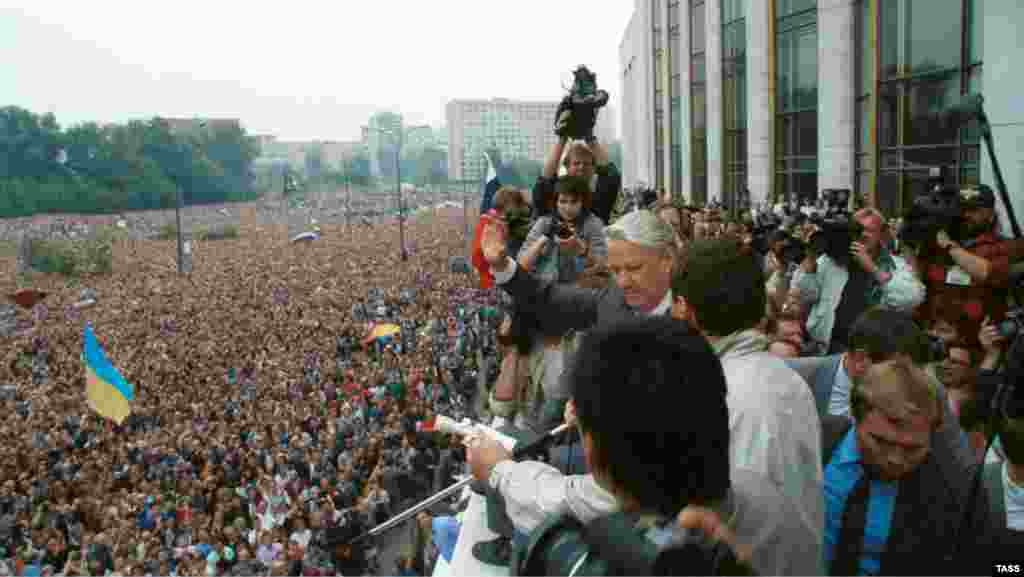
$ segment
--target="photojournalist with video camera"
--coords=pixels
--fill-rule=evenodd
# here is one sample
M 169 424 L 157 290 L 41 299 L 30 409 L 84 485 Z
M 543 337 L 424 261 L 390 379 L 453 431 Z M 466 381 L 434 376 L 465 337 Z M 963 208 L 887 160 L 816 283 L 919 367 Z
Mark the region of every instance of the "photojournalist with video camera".
M 809 338 L 818 346 L 820 354 L 833 354 L 845 352 L 849 328 L 860 314 L 872 306 L 907 312 L 921 304 L 925 297 L 925 288 L 905 259 L 890 252 L 883 241 L 888 235 L 886 220 L 876 209 L 865 208 L 858 211 L 847 221 L 826 220 L 822 226 L 809 227 L 802 238 L 809 250 L 793 277 L 791 290 L 799 291 L 801 302 L 810 309 L 806 325 Z
M 1006 318 L 1009 283 L 1010 243 L 998 237 L 994 191 L 984 184 L 976 187 L 957 190 L 937 188 L 916 203 L 910 212 L 900 238 L 915 247 L 918 253 L 918 265 L 927 286 L 927 300 L 921 312 L 924 322 L 930 324 L 955 312 L 960 324 L 958 328 L 964 335 L 977 335 L 986 316 L 999 323 Z
M 596 75 L 581 65 L 574 73 L 574 83 L 568 95 L 560 103 L 554 118 L 554 132 L 559 137 L 546 158 L 542 172 L 534 186 L 532 194 L 535 218 L 552 214 L 555 210 L 555 188 L 557 180 L 559 161 L 563 163 L 567 175 L 585 178 L 592 190 L 591 211 L 606 224 L 610 224 L 611 214 L 618 201 L 622 180 L 619 170 L 609 159 L 607 147 L 598 141 L 594 131 L 599 110 L 608 102 L 608 92 L 597 89 Z

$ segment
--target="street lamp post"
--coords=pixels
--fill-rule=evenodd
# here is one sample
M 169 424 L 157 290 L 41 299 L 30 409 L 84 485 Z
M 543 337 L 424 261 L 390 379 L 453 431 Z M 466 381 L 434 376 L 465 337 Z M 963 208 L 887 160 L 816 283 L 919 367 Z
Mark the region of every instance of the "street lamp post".
M 401 253 L 401 260 L 404 262 L 408 260 L 408 254 L 405 241 L 404 228 L 404 206 L 403 197 L 401 189 L 401 181 L 400 158 L 404 138 L 400 136 L 398 141 L 399 143 L 396 152 L 396 189 L 398 209 L 399 228 Z
M 400 162 L 401 152 L 404 146 L 404 133 L 403 128 L 399 125 L 397 134 L 391 130 L 388 130 L 376 127 L 368 127 L 369 129 L 389 135 L 395 140 L 396 146 L 396 195 L 398 206 L 398 210 L 400 241 L 400 253 L 402 261 L 408 261 L 408 252 L 406 248 L 404 237 L 404 206 L 403 197 L 401 189 L 401 181 Z M 405 129 L 410 132 L 414 130 L 427 129 L 432 128 L 428 125 L 416 125 Z

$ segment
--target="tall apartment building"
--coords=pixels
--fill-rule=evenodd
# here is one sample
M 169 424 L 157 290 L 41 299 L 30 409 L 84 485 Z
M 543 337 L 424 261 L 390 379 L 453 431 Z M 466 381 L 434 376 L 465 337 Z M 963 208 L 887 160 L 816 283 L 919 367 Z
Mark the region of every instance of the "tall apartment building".
M 1024 61 L 1024 44 L 1018 42 L 1015 24 L 1024 21 L 1024 4 L 1018 0 L 635 0 L 635 9 L 619 47 L 623 92 L 621 104 L 625 186 L 642 182 L 664 187 L 696 204 L 715 199 L 727 204 L 744 203 L 744 191 L 749 188 L 752 203 L 797 195 L 813 195 L 826 188 L 845 188 L 864 193 L 870 203 L 893 215 L 907 208 L 931 167 L 944 167 L 950 184 L 996 183 L 976 126 L 949 127 L 942 114 L 966 95 L 982 94 L 1008 190 L 1024 189 L 1024 115 L 1015 63 Z M 1024 202 L 1014 199 L 1015 213 L 1024 216 Z
M 553 120 L 559 102 L 527 102 L 497 98 L 490 100 L 451 100 L 446 107 L 446 119 L 448 130 L 448 173 L 450 179 L 482 179 L 486 174 L 486 162 L 482 154 L 485 149 L 498 148 L 504 160 L 525 158 L 541 162 L 557 138 L 553 133 Z

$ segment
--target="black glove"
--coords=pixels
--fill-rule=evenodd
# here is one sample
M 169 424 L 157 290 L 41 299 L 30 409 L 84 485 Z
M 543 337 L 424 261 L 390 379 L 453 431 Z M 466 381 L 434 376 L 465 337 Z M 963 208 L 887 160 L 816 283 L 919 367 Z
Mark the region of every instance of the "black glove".
M 573 109 L 570 97 L 566 97 L 560 102 L 556 111 L 554 123 L 554 133 L 562 138 L 569 138 L 574 130 Z

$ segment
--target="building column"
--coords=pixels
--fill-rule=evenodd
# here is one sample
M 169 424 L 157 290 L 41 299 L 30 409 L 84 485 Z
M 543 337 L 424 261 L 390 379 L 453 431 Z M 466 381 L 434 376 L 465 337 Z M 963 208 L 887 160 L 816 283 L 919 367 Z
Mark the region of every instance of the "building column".
M 856 135 L 855 56 L 855 12 L 854 0 L 818 0 L 817 20 L 818 56 L 818 190 L 837 188 L 853 190 L 855 181 L 855 139 Z
M 706 26 L 706 99 L 707 125 L 707 197 L 709 202 L 722 202 L 723 174 L 723 129 L 724 123 L 722 103 L 722 32 L 720 0 L 708 0 L 705 4 Z
M 673 48 L 675 57 L 681 58 L 680 67 L 680 92 L 678 96 L 680 101 L 680 126 L 674 128 L 680 131 L 679 137 L 681 162 L 677 168 L 681 171 L 681 190 L 675 192 L 681 195 L 686 203 L 690 204 L 693 198 L 692 189 L 691 151 L 692 145 L 692 119 L 690 95 L 692 78 L 690 65 L 691 55 L 690 25 L 691 11 L 691 2 L 687 0 L 681 0 L 678 7 L 679 13 L 679 36 L 677 44 Z
M 747 65 L 747 177 L 751 206 L 758 207 L 767 202 L 770 197 L 773 183 L 772 128 L 774 113 L 772 109 L 772 93 L 774 85 L 771 76 L 773 72 L 771 61 L 774 55 L 771 19 L 773 15 L 767 0 L 748 0 L 746 5 Z
M 655 84 L 657 71 L 654 56 L 655 40 L 653 32 L 654 10 L 653 2 L 649 0 L 637 0 L 637 5 L 643 7 L 637 11 L 642 13 L 641 28 L 638 39 L 642 44 L 642 50 L 637 52 L 638 56 L 642 63 L 642 79 L 640 84 L 642 93 L 644 126 L 648 128 L 644 132 L 645 149 L 640 151 L 645 165 L 645 171 L 648 176 L 645 180 L 645 184 L 650 187 L 657 187 L 656 137 Z
M 661 78 L 663 87 L 661 104 L 663 111 L 663 140 L 661 144 L 663 151 L 664 180 L 662 185 L 667 192 L 672 192 L 672 162 L 671 138 L 673 128 L 671 122 L 671 98 L 672 94 L 671 79 L 672 64 L 670 58 L 675 56 L 669 48 L 670 36 L 670 30 L 668 0 L 663 0 L 659 3 L 660 19 L 662 23 L 660 35 L 663 51 L 661 58 L 661 68 L 657 72 Z
M 984 109 L 991 123 L 995 153 L 1010 197 L 1014 215 L 1019 225 L 1024 229 L 1024 194 L 1020 194 L 1024 183 L 1024 98 L 1015 79 L 1024 58 L 1024 45 L 1018 42 L 1016 27 L 1024 16 L 1024 4 L 1014 0 L 991 0 L 978 4 L 983 27 L 982 42 L 983 65 L 981 90 L 984 97 Z M 980 149 L 981 163 L 981 181 L 997 191 L 997 206 L 1004 235 L 1013 235 L 997 186 L 994 170 L 986 146 L 983 142 Z

